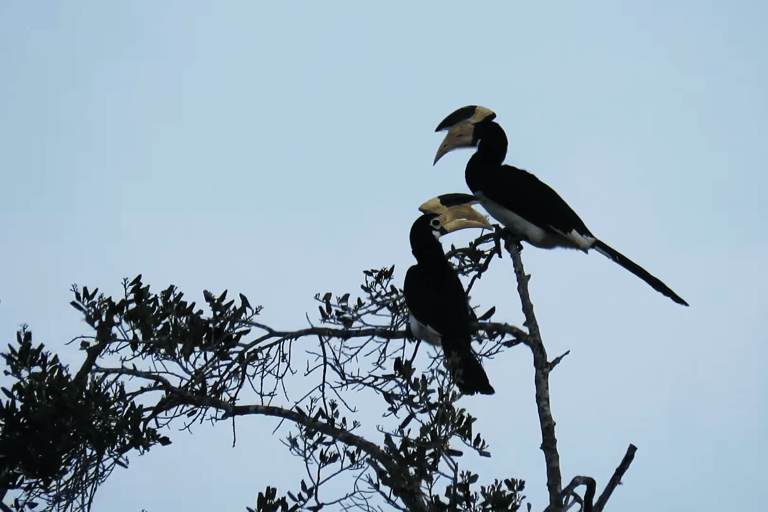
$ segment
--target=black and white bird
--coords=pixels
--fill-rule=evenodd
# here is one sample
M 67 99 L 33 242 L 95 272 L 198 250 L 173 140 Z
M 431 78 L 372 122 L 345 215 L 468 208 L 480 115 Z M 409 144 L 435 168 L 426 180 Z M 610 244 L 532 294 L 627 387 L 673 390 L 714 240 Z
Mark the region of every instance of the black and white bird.
M 411 249 L 418 263 L 408 269 L 404 284 L 404 298 L 410 313 L 410 327 L 414 337 L 434 345 L 442 347 L 448 368 L 461 392 L 467 394 L 491 394 L 495 393 L 481 364 L 471 347 L 472 334 L 471 327 L 472 317 L 465 290 L 456 272 L 448 262 L 439 239 L 443 235 L 456 230 L 470 227 L 489 228 L 490 224 L 485 217 L 464 202 L 443 209 L 442 214 L 425 213 L 413 223 L 410 233 Z
M 643 280 L 656 290 L 679 304 L 688 306 L 687 302 L 657 278 L 629 259 L 594 236 L 579 217 L 555 191 L 532 174 L 522 169 L 503 164 L 507 152 L 508 140 L 502 127 L 494 121 L 496 114 L 489 109 L 479 106 L 467 106 L 457 110 L 444 119 L 435 131 L 449 130 L 437 152 L 434 163 L 453 149 L 464 147 L 478 147 L 466 166 L 465 177 L 467 184 L 484 208 L 510 232 L 515 236 L 537 247 L 549 249 L 557 247 L 572 248 L 586 252 L 590 249 L 596 250 Z

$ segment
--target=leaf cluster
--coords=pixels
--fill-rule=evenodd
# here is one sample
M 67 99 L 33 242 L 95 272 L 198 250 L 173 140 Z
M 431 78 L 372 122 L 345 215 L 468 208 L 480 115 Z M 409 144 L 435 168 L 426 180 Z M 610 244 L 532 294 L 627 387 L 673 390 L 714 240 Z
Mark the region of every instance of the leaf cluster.
M 273 486 L 258 495 L 255 511 L 334 508 L 436 510 L 515 510 L 521 504 L 523 483 L 511 478 L 481 487 L 478 474 L 462 467 L 465 449 L 487 458 L 491 449 L 475 427 L 476 420 L 463 406 L 439 353 L 419 354 L 419 343 L 410 343 L 403 293 L 395 284 L 395 266 L 365 271 L 360 298 L 347 293 L 315 295 L 319 305 L 319 324 L 295 330 L 279 330 L 258 321 L 261 306 L 253 307 L 244 295 L 233 301 L 224 293 L 203 292 L 204 307 L 188 301 L 174 285 L 154 294 L 140 276 L 123 282 L 123 295 L 117 299 L 73 286 L 73 305 L 94 331 L 75 339 L 86 358 L 74 376 L 41 346 L 33 348 L 29 331 L 20 332 L 18 344 L 3 355 L 14 383 L 2 404 L 3 420 L 0 447 L 5 489 L 17 489 L 23 505 L 41 496 L 49 508 L 88 509 L 96 489 L 116 465 L 126 466 L 129 451 L 145 452 L 157 444 L 168 444 L 171 424 L 189 430 L 195 422 L 233 419 L 245 415 L 263 415 L 283 418 L 289 430 L 283 441 L 288 451 L 304 463 L 305 475 L 282 497 Z M 476 280 L 493 256 L 494 237 L 487 237 L 453 253 L 460 272 Z M 496 354 L 506 349 L 503 330 L 498 323 L 494 329 L 477 333 L 482 355 Z M 363 426 L 361 408 L 379 407 L 382 422 L 374 428 Z M 340 493 L 327 484 L 345 474 L 350 484 Z M 305 388 L 298 397 L 291 396 L 295 381 Z M 481 319 L 491 318 L 492 308 Z
M 3 355 L 6 365 L 5 375 L 15 380 L 10 389 L 1 388 L 7 399 L 0 404 L 0 450 L 2 465 L 2 489 L 23 489 L 25 498 L 15 500 L 15 509 L 33 508 L 41 500 L 52 506 L 60 506 L 65 510 L 89 503 L 97 486 L 103 482 L 115 466 L 127 466 L 126 453 L 132 450 L 146 451 L 155 444 L 169 444 L 170 440 L 145 422 L 143 406 L 132 400 L 125 391 L 124 384 L 115 379 L 103 376 L 85 381 L 74 379 L 57 357 L 44 350 L 43 344 L 33 345 L 31 332 L 24 327 L 17 334 L 16 346 L 10 345 Z

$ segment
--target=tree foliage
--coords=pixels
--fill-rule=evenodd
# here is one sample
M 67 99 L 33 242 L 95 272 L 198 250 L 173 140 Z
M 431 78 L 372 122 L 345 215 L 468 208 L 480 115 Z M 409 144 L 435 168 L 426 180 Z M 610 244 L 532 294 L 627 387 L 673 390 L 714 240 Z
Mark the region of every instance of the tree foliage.
M 364 510 L 401 509 L 416 511 L 516 511 L 523 505 L 524 482 L 508 474 L 484 483 L 462 457 L 467 451 L 489 458 L 491 449 L 475 427 L 475 417 L 465 408 L 440 355 L 419 356 L 420 344 L 410 343 L 402 291 L 395 286 L 395 267 L 365 271 L 361 296 L 317 294 L 319 320 L 300 330 L 279 330 L 260 322 L 261 306 L 253 306 L 243 294 L 231 300 L 226 293 L 203 292 L 204 305 L 189 302 L 174 285 L 154 294 L 140 276 L 123 282 L 123 296 L 114 298 L 74 285 L 72 306 L 81 313 L 93 332 L 75 339 L 85 360 L 74 376 L 24 328 L 3 355 L 12 384 L 0 406 L 0 487 L 15 497 L 3 510 L 89 510 L 96 491 L 117 466 L 128 467 L 127 454 L 170 444 L 170 432 L 207 420 L 217 422 L 247 415 L 278 417 L 286 421 L 283 443 L 289 452 L 304 462 L 309 476 L 280 493 L 271 485 L 257 495 L 254 512 L 357 508 Z M 549 361 L 540 340 L 517 247 L 510 245 L 528 330 L 489 321 L 496 308 L 491 308 L 478 318 L 476 341 L 480 357 L 493 357 L 521 343 L 531 347 L 537 374 L 546 387 L 546 397 L 537 392 L 550 495 L 549 510 L 560 510 L 575 499 L 586 510 L 592 507 L 595 481 L 579 476 L 561 490 L 553 419 L 541 416 L 542 407 L 549 410 L 548 375 L 562 357 Z M 497 233 L 483 235 L 465 248 L 451 248 L 450 257 L 471 288 L 495 256 L 502 256 L 502 236 Z M 382 418 L 378 432 L 364 426 L 359 405 L 360 398 L 378 405 Z M 346 492 L 334 495 L 327 483 L 342 478 Z M 588 486 L 584 501 L 573 491 L 581 483 Z

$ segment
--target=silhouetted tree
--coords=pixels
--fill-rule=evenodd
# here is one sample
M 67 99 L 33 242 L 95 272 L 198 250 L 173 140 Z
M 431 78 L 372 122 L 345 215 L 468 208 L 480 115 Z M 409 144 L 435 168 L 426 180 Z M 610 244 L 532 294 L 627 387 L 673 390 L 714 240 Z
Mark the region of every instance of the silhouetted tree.
M 189 426 L 204 419 L 215 422 L 252 414 L 282 418 L 288 427 L 283 441 L 288 451 L 303 460 L 311 477 L 296 482 L 296 488 L 280 493 L 272 486 L 259 493 L 255 511 L 318 510 L 325 507 L 377 510 L 388 508 L 413 511 L 516 511 L 522 506 L 524 482 L 505 474 L 485 484 L 461 458 L 465 450 L 489 457 L 488 444 L 474 428 L 475 419 L 464 407 L 440 356 L 416 358 L 421 345 L 407 342 L 410 337 L 402 292 L 393 283 L 394 267 L 365 271 L 361 298 L 348 293 L 316 295 L 320 314 L 316 325 L 289 332 L 259 322 L 260 306 L 252 306 L 244 294 L 230 300 L 226 291 L 218 295 L 204 291 L 205 308 L 189 303 L 174 285 L 154 294 L 140 276 L 123 282 L 124 296 L 114 299 L 74 285 L 72 306 L 82 313 L 93 332 L 75 339 L 86 358 L 75 376 L 41 345 L 34 346 L 31 331 L 24 327 L 4 354 L 6 372 L 14 381 L 0 406 L 0 484 L 3 510 L 89 510 L 96 491 L 117 466 L 127 467 L 127 455 L 170 443 L 171 426 Z M 517 244 L 514 240 L 504 246 L 513 259 L 527 329 L 490 321 L 495 307 L 478 317 L 476 338 L 479 357 L 494 357 L 521 343 L 533 352 L 536 392 L 549 492 L 548 511 L 557 512 L 578 503 L 584 511 L 601 510 L 633 458 L 633 445 L 598 501 L 593 503 L 595 480 L 577 475 L 562 489 L 558 452 L 549 401 L 548 376 L 565 355 L 549 360 L 540 337 Z M 448 253 L 459 272 L 468 279 L 468 292 L 493 259 L 502 255 L 503 234 L 499 232 L 481 236 L 465 248 L 453 249 Z M 355 401 L 379 399 L 384 424 L 374 436 L 364 436 Z M 342 496 L 325 492 L 327 482 L 346 477 Z M 293 378 L 309 391 L 297 398 L 285 391 Z M 574 492 L 579 485 L 587 486 L 583 498 Z

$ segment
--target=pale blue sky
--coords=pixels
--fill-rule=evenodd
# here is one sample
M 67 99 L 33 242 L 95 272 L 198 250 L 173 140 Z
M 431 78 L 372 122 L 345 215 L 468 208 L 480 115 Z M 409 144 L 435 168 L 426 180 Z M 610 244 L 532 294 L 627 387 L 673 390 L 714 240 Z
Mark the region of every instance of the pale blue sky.
M 396 264 L 399 283 L 412 260 L 407 235 L 418 205 L 441 192 L 467 192 L 462 172 L 471 151 L 457 151 L 430 165 L 442 137 L 433 128 L 453 109 L 475 103 L 495 110 L 511 141 L 507 162 L 530 170 L 558 191 L 598 236 L 663 280 L 692 305 L 682 309 L 600 255 L 526 248 L 523 254 L 542 331 L 551 355 L 572 351 L 551 377 L 553 404 L 565 481 L 575 474 L 592 474 L 602 488 L 631 442 L 639 447 L 635 461 L 611 501 L 611 510 L 758 510 L 766 503 L 768 404 L 766 325 L 768 185 L 768 36 L 768 3 L 754 1 L 708 2 L 392 2 L 376 5 L 360 2 L 8 2 L 0 3 L 0 212 L 6 219 L 1 230 L 0 331 L 9 343 L 19 325 L 28 322 L 36 338 L 76 365 L 82 356 L 63 342 L 88 330 L 68 302 L 72 282 L 117 294 L 121 278 L 141 273 L 156 291 L 175 283 L 189 296 L 202 298 L 202 289 L 237 291 L 265 306 L 264 319 L 281 328 L 302 328 L 316 292 L 357 291 L 364 269 Z M 131 459 L 131 469 L 117 472 L 96 498 L 96 511 L 243 510 L 267 484 L 294 489 L 296 464 L 256 418 L 239 422 L 238 446 L 232 450 L 229 427 L 200 427 L 194 436 L 173 432 L 174 445 Z M 535 511 L 545 507 L 544 468 L 535 410 L 530 355 L 521 347 L 485 364 L 497 395 L 463 399 L 491 446 L 494 457 L 474 467 L 484 480 L 523 477 Z M 495 262 L 472 295 L 475 303 L 498 306 L 495 320 L 522 323 L 509 258 Z

